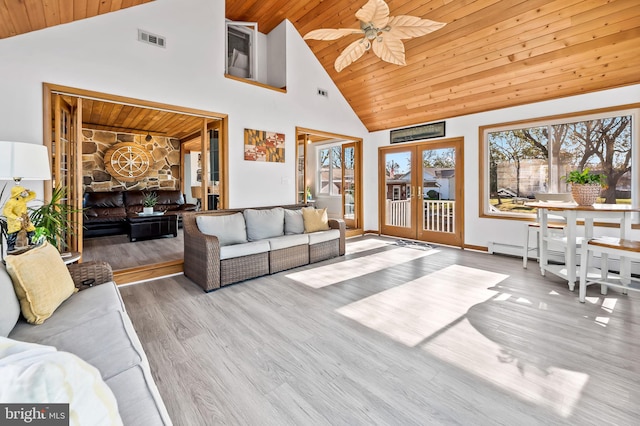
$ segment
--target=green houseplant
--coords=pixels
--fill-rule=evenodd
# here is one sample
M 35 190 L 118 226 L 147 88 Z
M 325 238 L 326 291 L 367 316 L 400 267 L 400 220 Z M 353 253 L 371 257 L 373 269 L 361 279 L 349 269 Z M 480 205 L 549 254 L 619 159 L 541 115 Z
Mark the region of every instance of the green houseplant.
M 155 205 L 156 205 L 158 201 L 158 197 L 156 193 L 154 192 L 147 192 L 149 193 L 145 193 L 143 200 L 143 213 L 146 214 L 153 214 Z
M 565 178 L 565 182 L 570 183 L 572 195 L 576 203 L 581 206 L 589 206 L 594 204 L 599 196 L 602 188 L 605 182 L 605 175 L 590 172 L 589 168 L 585 168 L 583 171 L 575 170 L 570 172 Z
M 55 246 L 61 252 L 67 247 L 66 236 L 73 234 L 73 226 L 75 222 L 72 220 L 73 214 L 82 211 L 82 209 L 76 209 L 67 204 L 67 188 L 59 186 L 53 189 L 50 201 L 43 204 L 37 207 L 29 207 L 29 216 L 31 221 L 36 228 L 33 243 L 37 243 L 41 242 L 45 239 Z

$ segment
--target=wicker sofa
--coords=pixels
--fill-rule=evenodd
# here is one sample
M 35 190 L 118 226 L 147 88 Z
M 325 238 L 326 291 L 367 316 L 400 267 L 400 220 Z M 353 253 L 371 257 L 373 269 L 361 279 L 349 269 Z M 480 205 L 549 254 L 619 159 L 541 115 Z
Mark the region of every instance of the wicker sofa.
M 183 214 L 184 240 L 184 274 L 208 292 L 230 284 L 343 255 L 345 251 L 345 222 L 338 219 L 328 219 L 329 230 L 307 233 L 302 227 L 302 209 L 305 205 L 280 206 L 195 212 Z

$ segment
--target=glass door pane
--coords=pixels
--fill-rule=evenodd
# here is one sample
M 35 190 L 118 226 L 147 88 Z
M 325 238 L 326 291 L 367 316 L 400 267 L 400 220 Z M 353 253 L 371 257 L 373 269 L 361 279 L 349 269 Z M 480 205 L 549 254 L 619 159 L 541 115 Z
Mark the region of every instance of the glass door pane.
M 355 168 L 356 149 L 355 144 L 344 144 L 342 147 L 342 184 L 343 218 L 348 229 L 357 227 L 356 221 L 355 208 L 356 193 Z
M 418 228 L 418 239 L 439 243 L 453 245 L 461 245 L 462 225 L 461 174 L 461 148 L 455 143 L 426 143 L 420 145 L 418 151 L 421 173 L 418 191 L 419 202 L 418 213 L 419 217 Z
M 411 204 L 414 197 L 414 186 L 412 180 L 412 161 L 414 149 L 391 149 L 383 151 L 384 178 L 383 197 L 383 215 L 382 232 L 386 234 L 409 238 L 415 238 L 414 222 L 412 213 L 414 209 Z

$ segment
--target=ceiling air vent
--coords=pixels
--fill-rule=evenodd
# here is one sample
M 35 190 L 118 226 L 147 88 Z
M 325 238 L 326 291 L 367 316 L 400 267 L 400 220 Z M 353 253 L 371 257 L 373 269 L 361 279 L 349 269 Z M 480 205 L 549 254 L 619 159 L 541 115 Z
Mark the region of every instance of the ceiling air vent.
M 155 35 L 145 31 L 138 29 L 138 40 L 150 44 L 155 45 L 159 47 L 166 47 L 166 38 L 161 36 Z

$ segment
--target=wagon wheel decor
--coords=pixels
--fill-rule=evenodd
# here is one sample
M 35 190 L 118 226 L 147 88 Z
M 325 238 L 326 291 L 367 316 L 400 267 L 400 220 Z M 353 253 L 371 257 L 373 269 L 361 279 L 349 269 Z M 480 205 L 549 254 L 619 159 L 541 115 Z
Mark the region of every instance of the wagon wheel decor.
M 136 181 L 148 174 L 151 163 L 151 156 L 149 152 L 138 144 L 127 142 L 123 142 L 115 145 L 108 149 L 104 157 L 105 169 L 111 176 L 120 181 L 131 182 Z

